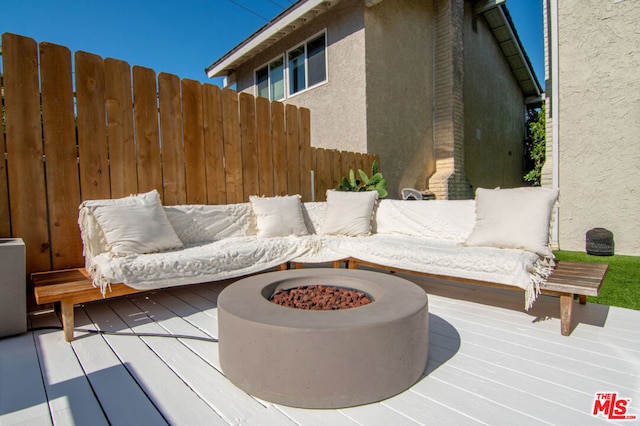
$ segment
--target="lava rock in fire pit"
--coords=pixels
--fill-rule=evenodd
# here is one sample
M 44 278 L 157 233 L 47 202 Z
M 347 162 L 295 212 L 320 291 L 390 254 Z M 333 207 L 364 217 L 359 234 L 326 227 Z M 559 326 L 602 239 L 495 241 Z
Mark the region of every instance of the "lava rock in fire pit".
M 287 289 L 281 289 L 271 297 L 271 301 L 282 306 L 301 309 L 318 310 L 326 310 L 349 309 L 369 304 L 372 300 L 364 292 L 352 289 L 321 285 L 312 285 L 308 286 L 303 286 Z

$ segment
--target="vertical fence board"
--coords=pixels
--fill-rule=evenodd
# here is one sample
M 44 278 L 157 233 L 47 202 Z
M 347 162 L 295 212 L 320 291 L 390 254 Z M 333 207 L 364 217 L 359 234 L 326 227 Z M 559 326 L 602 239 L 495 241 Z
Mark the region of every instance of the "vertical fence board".
M 256 100 L 256 118 L 257 134 L 258 154 L 259 176 L 259 194 L 265 196 L 274 196 L 274 179 L 273 148 L 271 140 L 271 129 L 270 106 L 268 99 L 259 96 Z
M 223 133 L 225 161 L 225 177 L 228 203 L 238 203 L 243 202 L 242 161 L 241 141 L 239 120 L 238 103 L 238 93 L 229 89 L 222 89 Z
M 136 157 L 138 192 L 146 192 L 157 189 L 163 199 L 162 173 L 158 121 L 158 106 L 155 71 L 147 68 L 134 66 L 132 70 L 134 86 L 134 110 Z
M 204 139 L 206 177 L 207 201 L 210 204 L 226 204 L 226 187 L 224 161 L 222 116 L 221 101 L 221 93 L 219 88 L 213 85 L 205 84 L 203 87 L 203 107 L 204 111 L 203 116 Z
M 105 108 L 104 65 L 103 61 L 99 56 L 84 52 L 76 52 L 75 56 L 76 72 L 76 79 L 78 134 L 78 140 L 80 163 L 80 179 L 82 200 L 111 198 L 106 129 Z
M 331 164 L 333 180 L 332 179 L 331 186 L 337 188 L 340 184 L 342 182 L 342 178 L 346 176 L 348 179 L 349 175 L 349 169 L 345 170 L 346 161 L 344 158 L 343 151 L 333 151 Z
M 162 158 L 164 203 L 168 205 L 186 204 L 186 188 L 185 165 L 182 128 L 182 117 L 180 93 L 180 81 L 177 76 L 165 73 L 159 73 L 158 78 L 160 113 L 160 127 Z
M 371 169 L 370 170 L 370 166 L 368 167 L 367 168 L 366 154 L 360 153 L 356 153 L 357 163 L 357 165 L 358 169 L 362 169 L 365 173 L 369 174 Z
M 287 152 L 287 146 L 285 136 L 285 123 L 284 104 L 275 101 L 271 105 L 272 144 L 273 150 L 274 186 L 274 195 L 288 195 L 287 180 L 288 173 Z
M 11 237 L 11 216 L 9 208 L 9 196 L 7 174 L 7 165 L 5 157 L 6 150 L 5 146 L 4 131 L 2 137 L 0 140 L 0 237 Z M 0 83 L 0 87 L 2 87 L 1 81 Z
M 247 93 L 239 93 L 240 119 L 241 138 L 242 152 L 243 188 L 243 200 L 248 201 L 250 195 L 260 195 L 259 188 L 259 178 L 258 155 L 255 103 L 255 98 L 251 95 Z
M 184 142 L 186 173 L 186 202 L 190 204 L 206 204 L 207 200 L 206 182 L 205 159 L 203 124 L 203 109 L 201 85 L 198 81 L 186 79 L 182 81 L 183 118 L 184 122 Z
M 287 159 L 287 184 L 288 194 L 300 194 L 300 152 L 299 129 L 299 123 L 298 110 L 295 105 L 287 104 L 285 107 L 286 133 Z
M 333 179 L 332 176 L 332 151 L 325 149 L 315 149 L 316 157 L 315 180 L 315 185 L 316 201 L 326 201 L 326 190 L 332 188 Z
M 318 168 L 318 156 L 322 154 L 320 154 L 319 149 L 315 148 L 311 148 L 310 153 L 311 151 L 311 169 L 314 174 L 314 178 L 312 183 L 313 187 L 312 197 L 310 201 L 317 201 L 317 196 L 319 188 L 319 184 L 318 175 L 319 177 Z
M 42 109 L 42 118 L 44 142 L 44 152 L 46 156 L 46 175 L 50 237 L 51 239 L 52 265 L 53 269 L 62 269 L 71 268 L 83 263 L 82 246 L 77 220 L 80 201 L 80 190 L 73 97 L 73 83 L 71 53 L 66 47 L 41 42 L 40 48 Z
M 31 39 L 10 34 L 4 34 L 2 38 L 4 83 L 5 87 L 6 146 L 8 157 L 7 161 L 13 236 L 24 239 L 27 256 L 27 273 L 46 270 L 51 268 L 50 247 L 47 225 L 47 213 L 43 156 L 38 75 L 38 55 L 36 43 Z
M 2 134 L 2 138 L 0 138 L 0 237 L 11 237 L 11 216 L 9 208 L 9 194 L 7 174 L 6 150 L 5 137 L 5 133 L 3 128 Z M 0 75 L 0 91 L 4 92 L 4 80 L 1 72 Z
M 311 201 L 311 151 L 310 128 L 310 110 L 306 108 L 299 108 L 299 142 L 300 162 L 299 166 L 300 174 L 300 191 L 303 201 Z
M 105 62 L 105 85 L 107 120 L 107 132 L 109 152 L 111 192 L 112 198 L 118 198 L 137 193 L 138 187 L 136 165 L 136 156 L 134 139 L 132 93 L 131 84 L 131 73 L 130 66 L 124 61 L 107 58 Z

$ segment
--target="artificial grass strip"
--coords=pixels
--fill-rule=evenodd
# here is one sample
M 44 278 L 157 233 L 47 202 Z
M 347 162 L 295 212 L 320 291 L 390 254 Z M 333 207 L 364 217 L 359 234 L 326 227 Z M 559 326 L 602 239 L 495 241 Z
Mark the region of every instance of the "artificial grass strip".
M 597 297 L 588 296 L 588 302 L 639 310 L 640 310 L 640 257 L 619 255 L 609 256 L 596 256 L 587 254 L 583 252 L 555 251 L 556 260 L 563 260 L 596 263 L 605 263 L 609 265 L 608 273 Z

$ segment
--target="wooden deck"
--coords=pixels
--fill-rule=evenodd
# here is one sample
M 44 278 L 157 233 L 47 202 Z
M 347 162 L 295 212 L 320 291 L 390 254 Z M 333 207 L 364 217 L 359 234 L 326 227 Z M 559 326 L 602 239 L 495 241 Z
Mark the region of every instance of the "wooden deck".
M 628 414 L 640 415 L 640 312 L 592 304 L 574 306 L 574 327 L 571 337 L 559 334 L 558 301 L 542 295 L 529 313 L 522 310 L 523 296 L 518 292 L 452 283 L 402 274 L 423 287 L 430 296 L 430 335 L 429 364 L 424 376 L 406 392 L 378 403 L 340 410 L 306 410 L 276 405 L 255 399 L 232 385 L 220 371 L 217 344 L 201 340 L 78 333 L 75 342 L 66 343 L 61 330 L 41 330 L 0 340 L 0 425 L 36 424 L 191 425 L 209 424 L 302 425 L 528 424 L 611 424 L 603 415 L 592 416 L 595 395 L 599 392 L 616 392 L 619 398 L 630 399 Z M 76 328 L 97 328 L 114 332 L 177 334 L 204 337 L 217 337 L 216 297 L 227 283 L 214 283 L 163 290 L 88 303 L 75 309 Z M 53 312 L 30 316 L 32 328 L 60 325 Z

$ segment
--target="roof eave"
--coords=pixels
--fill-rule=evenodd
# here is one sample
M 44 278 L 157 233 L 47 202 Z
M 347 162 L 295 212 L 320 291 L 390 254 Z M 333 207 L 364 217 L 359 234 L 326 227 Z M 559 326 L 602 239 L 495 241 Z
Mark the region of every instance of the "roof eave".
M 208 78 L 227 76 L 234 72 L 237 66 L 245 62 L 284 37 L 293 31 L 299 28 L 341 0 L 300 0 L 292 5 L 265 25 L 205 69 Z
M 474 13 L 483 15 L 487 21 L 500 47 L 503 52 L 522 91 L 526 98 L 540 98 L 542 93 L 542 89 L 513 23 L 511 17 L 505 4 L 505 0 L 485 0 L 478 3 L 474 9 Z

